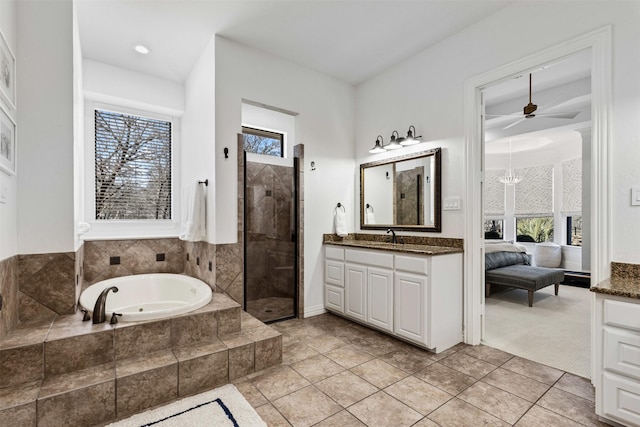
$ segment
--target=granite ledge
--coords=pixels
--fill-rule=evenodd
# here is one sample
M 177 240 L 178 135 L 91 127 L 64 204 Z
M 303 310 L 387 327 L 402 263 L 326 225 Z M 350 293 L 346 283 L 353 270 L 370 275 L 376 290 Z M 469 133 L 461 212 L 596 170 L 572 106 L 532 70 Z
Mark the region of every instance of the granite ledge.
M 621 278 L 614 277 L 603 281 L 591 287 L 590 290 L 592 292 L 636 299 L 640 299 L 640 277 L 632 278 Z
M 344 240 L 342 241 L 325 241 L 324 245 L 331 245 L 349 247 L 354 247 L 366 249 L 372 249 L 414 254 L 427 255 L 432 256 L 457 253 L 462 253 L 464 249 L 453 247 L 439 246 L 412 244 L 406 244 L 400 243 L 396 244 L 385 242 L 381 242 L 361 240 Z

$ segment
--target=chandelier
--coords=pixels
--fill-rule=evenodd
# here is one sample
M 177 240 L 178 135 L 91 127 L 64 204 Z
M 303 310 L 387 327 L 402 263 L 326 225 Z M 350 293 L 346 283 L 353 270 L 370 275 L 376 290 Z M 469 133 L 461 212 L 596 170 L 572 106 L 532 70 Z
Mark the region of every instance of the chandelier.
M 513 185 L 518 183 L 522 180 L 522 176 L 514 175 L 512 169 L 512 142 L 509 138 L 509 168 L 508 172 L 504 175 L 499 177 L 500 182 L 506 185 Z

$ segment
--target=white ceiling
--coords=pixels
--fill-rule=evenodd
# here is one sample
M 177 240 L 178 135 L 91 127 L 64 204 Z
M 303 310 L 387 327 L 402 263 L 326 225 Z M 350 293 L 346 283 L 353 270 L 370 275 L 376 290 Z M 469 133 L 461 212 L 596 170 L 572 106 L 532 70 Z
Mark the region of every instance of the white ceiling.
M 358 84 L 399 62 L 507 6 L 514 0 L 336 0 L 263 0 L 259 1 L 175 0 L 75 0 L 83 57 L 89 59 L 183 83 L 212 35 L 217 34 L 350 83 Z M 152 52 L 146 56 L 135 53 L 131 47 L 139 42 L 148 46 Z

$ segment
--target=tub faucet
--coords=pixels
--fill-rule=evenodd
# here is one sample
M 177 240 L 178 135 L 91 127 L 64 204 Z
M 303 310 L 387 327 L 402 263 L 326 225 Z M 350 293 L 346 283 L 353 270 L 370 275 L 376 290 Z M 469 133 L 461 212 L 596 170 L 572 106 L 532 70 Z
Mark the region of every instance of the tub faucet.
M 396 244 L 397 244 L 397 237 L 395 231 L 393 229 L 389 228 L 388 230 L 387 228 L 386 234 L 391 233 L 392 235 L 391 243 Z
M 118 292 L 118 288 L 114 285 L 103 290 L 97 299 L 94 307 L 92 323 L 97 324 L 102 323 L 106 321 L 106 317 L 105 310 L 107 295 L 112 289 L 114 293 Z

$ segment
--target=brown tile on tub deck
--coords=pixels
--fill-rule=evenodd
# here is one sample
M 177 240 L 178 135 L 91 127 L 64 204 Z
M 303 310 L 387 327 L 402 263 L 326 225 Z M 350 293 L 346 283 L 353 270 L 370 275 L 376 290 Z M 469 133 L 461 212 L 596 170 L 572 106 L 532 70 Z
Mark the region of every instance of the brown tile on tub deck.
M 44 375 L 43 369 L 44 351 L 44 347 L 41 342 L 40 344 L 36 344 L 11 348 L 0 349 L 0 375 L 3 387 L 9 386 L 42 379 Z
M 41 381 L 35 381 L 13 387 L 8 387 L 0 388 L 0 420 L 8 426 L 36 426 L 36 400 L 40 389 Z
M 45 360 L 44 367 L 46 376 L 59 374 L 98 365 L 114 361 L 113 337 L 114 337 L 113 329 L 99 332 L 48 341 L 44 343 L 44 354 Z
M 216 338 L 213 342 L 204 344 L 200 343 L 173 349 L 173 352 L 178 361 L 178 396 L 184 396 L 204 391 L 228 383 L 229 379 L 229 353 L 226 345 Z
M 169 348 L 171 345 L 171 323 L 168 318 L 167 320 L 162 320 L 138 323 L 118 323 L 115 329 L 115 359 L 117 360 L 149 353 Z
M 217 318 L 216 311 L 210 311 L 208 312 L 203 312 L 189 313 L 171 318 L 171 343 L 172 347 L 187 345 L 203 341 L 209 341 L 218 336 L 217 329 Z
M 155 353 L 132 359 L 127 359 L 116 362 L 116 411 L 118 416 L 136 412 L 176 398 L 178 394 L 178 361 L 171 350 L 164 350 Z

